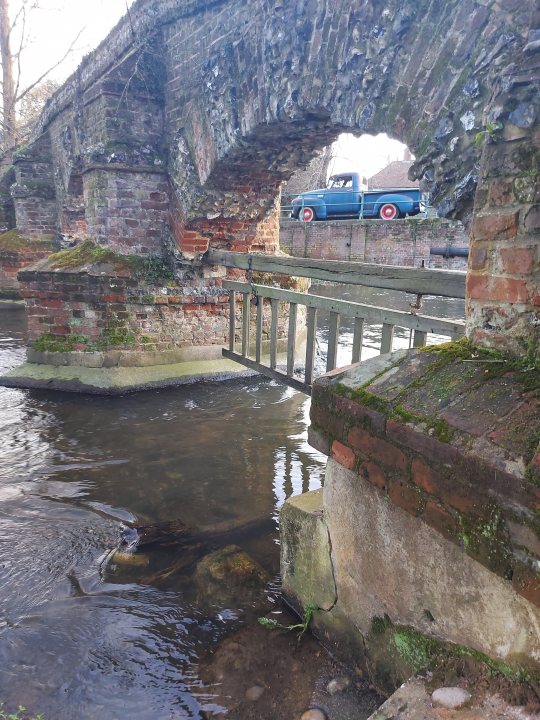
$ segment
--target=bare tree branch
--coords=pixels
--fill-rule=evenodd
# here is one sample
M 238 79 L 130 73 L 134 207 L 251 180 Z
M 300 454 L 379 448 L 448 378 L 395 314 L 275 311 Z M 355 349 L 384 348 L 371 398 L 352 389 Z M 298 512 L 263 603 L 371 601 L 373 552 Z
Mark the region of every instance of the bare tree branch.
M 15 84 L 15 98 L 19 97 L 18 96 L 20 83 L 21 73 L 21 55 L 26 35 L 26 3 L 23 3 L 22 10 L 22 23 L 21 36 L 19 48 L 18 52 L 16 53 L 17 71 L 17 78 Z
M 16 97 L 16 101 L 18 102 L 24 98 L 28 93 L 38 85 L 55 69 L 70 55 L 73 50 L 76 43 L 84 31 L 84 26 L 74 39 L 66 52 L 56 63 L 51 66 L 38 77 L 37 80 L 27 87 Z

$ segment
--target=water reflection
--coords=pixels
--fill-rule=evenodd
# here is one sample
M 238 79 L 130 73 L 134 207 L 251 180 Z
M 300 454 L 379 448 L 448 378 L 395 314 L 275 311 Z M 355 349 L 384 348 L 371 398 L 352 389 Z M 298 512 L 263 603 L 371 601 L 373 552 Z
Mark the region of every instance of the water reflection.
M 103 557 L 118 542 L 120 522 L 137 519 L 149 523 L 180 519 L 196 530 L 228 530 L 228 540 L 241 546 L 274 577 L 278 574 L 277 527 L 279 509 L 288 496 L 320 487 L 324 458 L 306 444 L 309 403 L 306 397 L 264 379 L 152 391 L 116 399 L 0 388 L 0 701 L 13 708 L 23 703 L 32 711 L 63 720 L 134 717 L 138 719 L 199 718 L 218 709 L 197 676 L 197 660 L 225 634 L 252 618 L 250 605 L 233 607 L 217 596 L 205 597 L 192 577 L 193 564 L 207 549 L 204 542 L 195 548 L 183 570 L 172 576 L 162 572 L 179 559 L 178 547 L 149 550 L 144 565 L 103 567 Z M 0 370 L 23 362 L 24 318 L 21 310 L 0 310 Z M 344 298 L 407 310 L 408 296 L 358 287 L 341 291 Z M 424 312 L 447 317 L 463 317 L 463 302 L 427 300 Z M 380 328 L 367 327 L 363 358 L 378 354 Z M 340 363 L 350 363 L 352 326 L 342 323 Z M 319 341 L 322 350 L 326 341 L 325 319 L 321 314 Z M 408 334 L 396 333 L 396 348 L 408 345 Z M 336 288 L 316 287 L 314 293 L 337 295 Z M 322 351 L 318 371 L 325 372 Z
M 218 597 L 204 603 L 188 572 L 158 586 L 146 585 L 150 577 L 173 561 L 177 548 L 151 551 L 146 567 L 129 567 L 103 573 L 99 561 L 117 541 L 121 520 L 156 522 L 180 518 L 197 529 L 232 528 L 260 519 L 253 532 L 230 536 L 273 575 L 278 574 L 277 521 L 279 508 L 288 495 L 320 485 L 323 458 L 307 445 L 305 436 L 308 401 L 304 396 L 263 379 L 215 385 L 200 385 L 115 398 L 89 397 L 56 393 L 0 389 L 0 584 L 0 700 L 15 708 L 20 703 L 51 718 L 124 718 L 127 713 L 139 718 L 200 718 L 203 708 L 211 713 L 213 701 L 197 678 L 196 660 L 224 634 L 250 618 L 250 608 L 220 606 Z M 23 313 L 0 312 L 0 366 L 5 369 L 23 361 Z

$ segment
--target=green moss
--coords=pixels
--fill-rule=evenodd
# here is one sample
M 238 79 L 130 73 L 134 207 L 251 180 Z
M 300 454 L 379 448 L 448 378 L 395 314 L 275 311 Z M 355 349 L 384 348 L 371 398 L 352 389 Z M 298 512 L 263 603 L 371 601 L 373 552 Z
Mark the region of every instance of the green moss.
M 17 251 L 27 249 L 49 249 L 52 253 L 54 246 L 53 237 L 46 235 L 41 237 L 41 239 L 24 237 L 17 229 L 13 229 L 0 234 L 0 251 Z
M 376 410 L 386 415 L 389 414 L 390 408 L 389 404 L 384 400 L 373 394 L 366 391 L 362 388 L 359 388 L 351 393 L 351 399 L 352 399 L 360 403 L 366 407 Z
M 85 239 L 73 248 L 56 253 L 49 258 L 50 266 L 55 269 L 76 269 L 84 266 L 107 263 L 113 265 L 115 270 L 126 270 L 131 273 L 133 277 L 150 284 L 162 283 L 174 279 L 174 274 L 170 263 L 162 257 L 143 257 L 132 255 L 120 255 L 109 248 L 96 245 L 91 239 Z M 154 297 L 145 294 L 145 297 Z
M 51 267 L 57 269 L 75 269 L 87 265 L 105 263 L 117 263 L 120 257 L 110 249 L 98 246 L 89 239 L 85 239 L 73 248 L 57 252 L 48 259 Z
M 100 338 L 98 339 L 96 344 L 99 349 L 104 349 L 112 347 L 125 346 L 130 346 L 135 344 L 136 340 L 136 336 L 134 332 L 124 327 L 119 327 L 115 328 L 108 328 L 103 330 Z
M 522 665 L 518 663 L 495 660 L 484 654 L 466 646 L 446 643 L 427 636 L 409 627 L 394 627 L 392 631 L 392 640 L 397 651 L 402 660 L 415 672 L 419 672 L 429 667 L 439 666 L 454 658 L 469 658 L 489 668 L 492 674 L 497 674 L 516 682 L 523 682 L 527 683 L 536 682 L 535 674 Z
M 446 421 L 441 419 L 435 419 L 429 428 L 433 431 L 433 435 L 440 441 L 446 443 L 450 443 L 455 433 L 454 429 L 450 427 Z
M 70 352 L 74 350 L 74 346 L 82 344 L 88 345 L 89 340 L 86 336 L 71 334 L 64 336 L 57 336 L 50 333 L 44 333 L 34 341 L 33 346 L 36 351 L 43 352 Z

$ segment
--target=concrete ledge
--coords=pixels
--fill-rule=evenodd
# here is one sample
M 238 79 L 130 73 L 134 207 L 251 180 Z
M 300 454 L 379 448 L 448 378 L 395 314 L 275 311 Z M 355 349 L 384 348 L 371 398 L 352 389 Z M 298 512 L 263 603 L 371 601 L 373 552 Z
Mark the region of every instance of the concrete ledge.
M 204 381 L 221 381 L 241 377 L 253 377 L 254 373 L 233 362 L 223 359 L 202 360 L 147 367 L 91 367 L 37 364 L 28 362 L 12 370 L 0 378 L 0 385 L 7 387 L 44 389 L 103 395 L 121 395 L 142 390 L 183 385 Z

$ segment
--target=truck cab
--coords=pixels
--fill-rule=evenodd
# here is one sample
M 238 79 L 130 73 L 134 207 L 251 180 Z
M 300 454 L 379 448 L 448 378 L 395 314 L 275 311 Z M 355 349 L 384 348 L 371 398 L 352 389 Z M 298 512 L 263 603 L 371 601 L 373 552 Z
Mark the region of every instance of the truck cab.
M 373 190 L 367 190 L 367 182 L 358 172 L 336 174 L 330 177 L 326 188 L 317 189 L 303 193 L 293 199 L 291 206 L 291 217 L 305 222 L 337 218 L 376 218 L 391 220 L 420 213 L 423 209 L 420 190 L 416 188 Z

